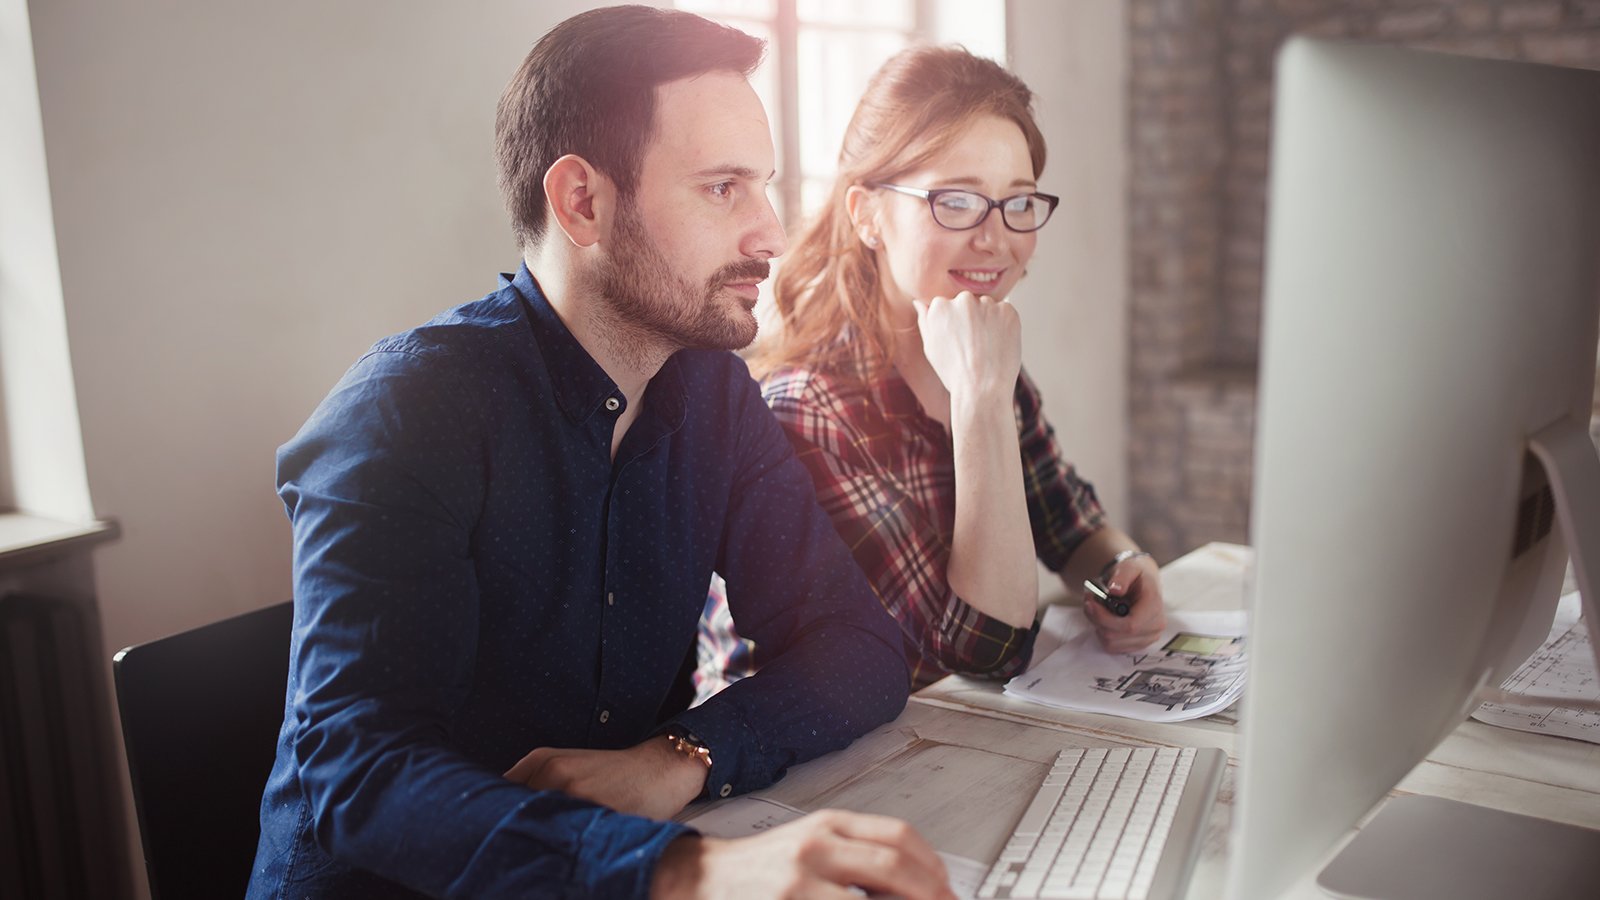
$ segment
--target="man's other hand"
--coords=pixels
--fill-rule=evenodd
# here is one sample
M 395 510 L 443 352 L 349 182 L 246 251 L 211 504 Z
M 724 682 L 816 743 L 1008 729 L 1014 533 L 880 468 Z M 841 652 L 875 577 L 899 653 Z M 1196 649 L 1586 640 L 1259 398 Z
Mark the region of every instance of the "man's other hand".
M 655 737 L 626 750 L 540 748 L 533 750 L 506 772 L 503 777 L 537 790 L 557 791 L 620 811 L 655 819 L 670 819 L 702 792 L 708 770 L 703 763 L 673 749 L 666 737 Z
M 676 839 L 667 849 L 654 872 L 651 894 L 657 900 L 770 897 L 775 898 L 860 898 L 859 889 L 914 900 L 955 900 L 944 865 L 932 847 L 909 825 L 894 818 L 826 809 L 754 836 L 727 841 L 690 835 Z

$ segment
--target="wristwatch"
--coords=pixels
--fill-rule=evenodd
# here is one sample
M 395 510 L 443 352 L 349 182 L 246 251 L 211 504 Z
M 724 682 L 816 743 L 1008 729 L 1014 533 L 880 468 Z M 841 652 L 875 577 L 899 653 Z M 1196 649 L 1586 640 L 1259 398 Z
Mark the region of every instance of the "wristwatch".
M 702 763 L 709 772 L 712 766 L 711 750 L 697 738 L 682 729 L 673 729 L 668 731 L 663 735 L 673 749 Z

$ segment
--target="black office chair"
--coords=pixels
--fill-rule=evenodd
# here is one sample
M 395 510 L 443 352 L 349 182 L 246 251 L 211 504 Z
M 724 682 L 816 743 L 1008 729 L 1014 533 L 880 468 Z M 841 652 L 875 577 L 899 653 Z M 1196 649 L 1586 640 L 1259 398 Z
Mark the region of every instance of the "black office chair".
M 178 900 L 242 896 L 247 885 L 258 840 L 260 796 L 274 760 L 276 738 L 283 715 L 293 604 L 284 603 L 119 651 L 113 661 L 117 696 L 149 883 L 154 900 Z

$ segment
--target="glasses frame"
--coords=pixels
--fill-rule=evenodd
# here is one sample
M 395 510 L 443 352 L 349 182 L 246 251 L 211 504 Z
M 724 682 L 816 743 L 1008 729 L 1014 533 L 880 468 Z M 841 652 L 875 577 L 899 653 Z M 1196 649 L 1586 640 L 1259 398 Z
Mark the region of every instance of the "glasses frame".
M 924 189 L 883 182 L 871 182 L 866 187 L 885 189 L 925 200 L 936 224 L 945 229 L 955 231 L 964 231 L 979 228 L 996 208 L 1000 209 L 1002 222 L 1007 229 L 1017 233 L 1030 233 L 1038 231 L 1050 220 L 1060 200 L 1058 196 L 1036 191 L 1017 194 L 996 200 L 974 190 L 963 188 Z M 972 195 L 987 203 L 987 207 L 972 226 L 954 227 L 940 221 L 936 206 L 938 197 L 953 193 L 960 193 Z M 1029 197 L 1041 199 L 1047 203 L 1047 210 L 1043 218 L 1031 228 L 1018 228 L 1008 220 L 1004 204 L 1019 197 Z

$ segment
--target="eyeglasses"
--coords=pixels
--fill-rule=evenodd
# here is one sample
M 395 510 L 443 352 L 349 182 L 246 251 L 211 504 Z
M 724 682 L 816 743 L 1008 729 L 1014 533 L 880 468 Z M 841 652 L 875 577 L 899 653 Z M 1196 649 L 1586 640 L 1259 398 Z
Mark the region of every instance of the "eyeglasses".
M 1037 192 L 1016 195 L 998 200 L 970 190 L 947 188 L 927 190 L 886 183 L 869 183 L 869 187 L 886 189 L 926 200 L 936 223 L 947 229 L 960 231 L 976 228 L 984 222 L 993 209 L 1000 209 L 1003 223 L 1010 230 L 1023 233 L 1036 231 L 1048 221 L 1060 198 L 1053 195 Z

